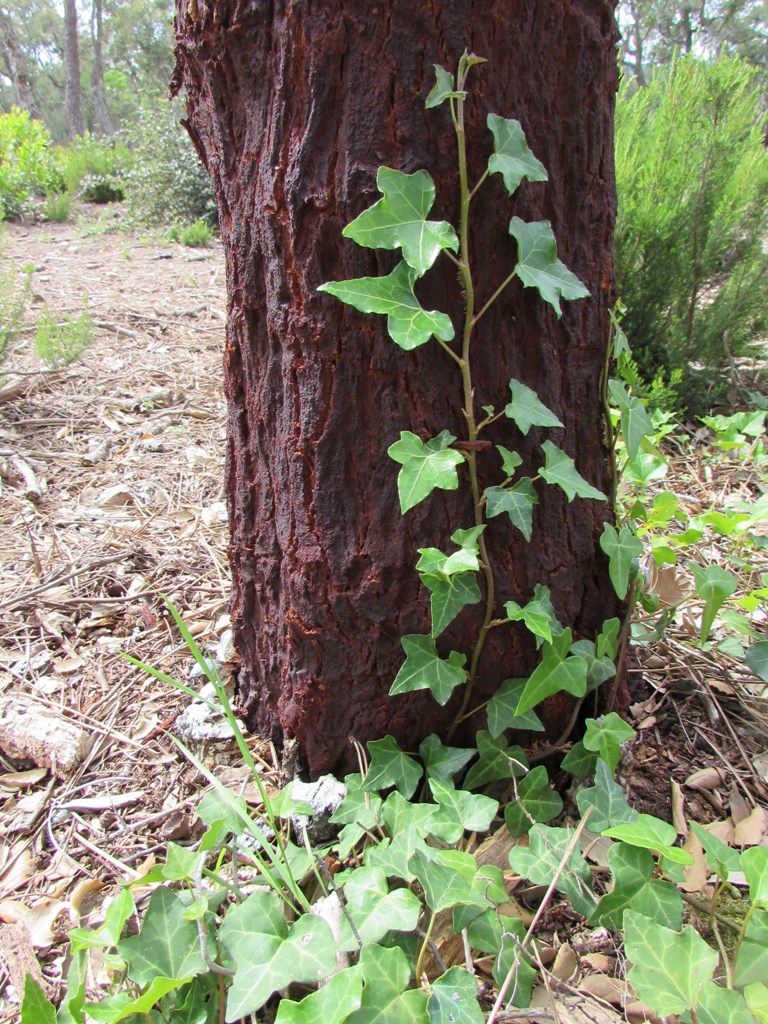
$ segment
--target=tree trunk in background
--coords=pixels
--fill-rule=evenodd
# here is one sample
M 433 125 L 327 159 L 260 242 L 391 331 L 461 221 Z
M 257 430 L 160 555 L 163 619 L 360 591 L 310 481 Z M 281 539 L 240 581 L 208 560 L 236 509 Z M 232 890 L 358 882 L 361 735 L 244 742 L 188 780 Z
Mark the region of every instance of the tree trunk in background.
M 505 405 L 512 376 L 531 386 L 564 423 L 566 431 L 519 433 L 505 420 L 483 436 L 520 451 L 532 475 L 541 463 L 539 443 L 547 437 L 566 449 L 589 482 L 610 493 L 599 389 L 614 292 L 612 241 L 614 221 L 613 104 L 617 81 L 613 0 L 387 0 L 176 0 L 177 64 L 174 87 L 187 87 L 188 130 L 213 179 L 226 257 L 229 295 L 225 371 L 229 415 L 227 486 L 231 516 L 232 618 L 242 663 L 239 679 L 240 708 L 249 725 L 277 739 L 294 737 L 312 774 L 354 764 L 351 736 L 361 741 L 391 733 L 409 750 L 430 732 L 445 732 L 457 702 L 440 709 L 427 692 L 389 699 L 387 691 L 403 660 L 400 636 L 429 631 L 428 597 L 413 569 L 421 546 L 449 547 L 449 534 L 474 522 L 467 490 L 438 492 L 401 518 L 394 465 L 385 451 L 404 429 L 429 438 L 444 428 L 463 438 L 460 383 L 455 366 L 434 342 L 410 354 L 397 349 L 386 334 L 384 318 L 363 315 L 316 291 L 324 281 L 389 272 L 395 256 L 365 250 L 342 238 L 342 227 L 377 199 L 375 172 L 382 163 L 409 173 L 426 167 L 436 180 L 437 200 L 431 216 L 457 221 L 456 149 L 447 107 L 424 111 L 437 63 L 453 70 L 465 48 L 490 60 L 471 72 L 468 131 L 471 181 L 478 180 L 491 150 L 487 112 L 520 119 L 532 149 L 549 170 L 549 184 L 526 184 L 510 203 L 496 175 L 473 202 L 473 255 L 479 306 L 514 266 L 517 248 L 506 231 L 511 215 L 552 221 L 562 260 L 588 285 L 592 298 L 566 305 L 560 322 L 535 292 L 513 284 L 483 319 L 472 356 L 479 404 Z M 602 503 L 577 499 L 569 505 L 558 488 L 540 486 L 531 545 L 499 517 L 486 530 L 501 600 L 529 601 L 537 582 L 550 586 L 557 615 L 579 636 L 594 637 L 602 622 L 619 611 L 597 539 L 611 511 Z M 527 675 L 538 661 L 529 636 L 519 627 L 493 630 L 483 655 L 476 698 L 486 700 L 503 679 Z M 461 314 L 455 269 L 443 258 L 418 286 L 424 306 Z M 480 605 L 466 610 L 439 641 L 439 650 L 470 650 Z M 492 449 L 479 457 L 481 487 L 500 482 L 498 454 Z
M 91 93 L 95 113 L 106 134 L 112 137 L 115 133 L 115 127 L 107 107 L 104 85 L 103 40 L 103 7 L 102 0 L 93 0 L 91 16 L 91 34 L 93 46 L 93 58 L 91 74 Z
M 76 4 L 74 0 L 64 0 L 65 36 L 65 97 L 70 134 L 72 138 L 83 135 L 85 131 L 85 125 L 82 111 L 80 62 Z
M 35 117 L 36 112 L 29 68 L 26 55 L 15 33 L 10 15 L 4 9 L 0 8 L 0 51 L 6 71 L 12 86 L 14 103 L 20 107 L 27 110 Z

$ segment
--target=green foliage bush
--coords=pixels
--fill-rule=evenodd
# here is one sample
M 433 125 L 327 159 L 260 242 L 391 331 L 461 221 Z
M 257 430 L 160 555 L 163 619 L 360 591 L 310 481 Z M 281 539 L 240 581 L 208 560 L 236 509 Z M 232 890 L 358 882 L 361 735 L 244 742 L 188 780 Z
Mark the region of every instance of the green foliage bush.
M 57 156 L 67 191 L 74 195 L 79 195 L 85 202 L 104 203 L 123 200 L 124 196 L 124 178 L 133 161 L 133 156 L 127 144 L 121 140 L 109 141 L 97 139 L 87 133 L 76 139 L 72 145 L 57 151 Z
M 216 223 L 215 207 L 208 177 L 179 121 L 175 106 L 169 105 L 142 110 L 132 125 L 125 130 L 124 137 L 134 152 L 134 163 L 126 175 L 125 196 L 129 220 L 138 225 L 154 226 L 178 223 L 183 224 L 203 220 L 212 226 Z
M 67 221 L 70 217 L 72 204 L 72 197 L 70 193 L 66 192 L 59 193 L 53 192 L 46 197 L 44 213 L 46 220 L 59 223 Z
M 202 220 L 198 220 L 177 229 L 172 233 L 181 244 L 188 247 L 205 247 L 214 235 L 213 230 L 207 222 Z
M 26 266 L 19 272 L 13 262 L 0 258 L 0 365 L 9 353 L 10 346 L 21 323 L 27 298 L 29 294 L 32 269 L 31 265 Z
M 715 390 L 705 395 L 715 369 L 724 366 L 732 355 L 744 354 L 768 326 L 768 255 L 764 243 L 768 228 L 768 152 L 763 146 L 762 119 L 754 72 L 739 60 L 723 57 L 709 64 L 688 56 L 678 58 L 646 88 L 636 91 L 625 81 L 620 93 L 616 119 L 616 158 L 619 211 L 616 239 L 616 262 L 620 293 L 628 311 L 623 323 L 643 375 L 650 382 L 658 371 L 682 371 L 685 400 L 692 411 L 719 398 Z
M 9 113 L 0 115 L 0 218 L 18 219 L 26 212 L 30 198 L 35 195 L 43 196 L 50 191 L 63 191 L 63 183 L 50 147 L 50 135 L 41 123 L 31 118 L 27 112 L 14 107 Z
M 39 357 L 51 368 L 65 366 L 74 361 L 93 341 L 93 319 L 86 306 L 79 315 L 60 319 L 47 310 L 37 319 L 35 335 L 35 349 Z

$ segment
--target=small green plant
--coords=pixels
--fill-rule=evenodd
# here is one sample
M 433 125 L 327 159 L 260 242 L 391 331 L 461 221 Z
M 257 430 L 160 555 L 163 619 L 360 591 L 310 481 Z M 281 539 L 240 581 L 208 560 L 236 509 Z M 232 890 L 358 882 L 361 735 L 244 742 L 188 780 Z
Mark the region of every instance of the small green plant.
M 126 143 L 120 140 L 103 141 L 87 134 L 76 139 L 72 145 L 56 150 L 56 156 L 68 193 L 79 196 L 84 202 L 105 203 L 123 200 L 124 177 L 133 162 L 133 155 Z
M 17 219 L 24 215 L 33 196 L 43 196 L 50 191 L 63 191 L 63 183 L 50 148 L 50 136 L 42 124 L 30 117 L 28 112 L 14 108 L 8 113 L 0 115 L 0 218 Z
M 202 220 L 197 220 L 192 223 L 181 227 L 178 234 L 178 239 L 182 245 L 189 247 L 205 247 L 213 236 L 213 231 L 209 224 Z
M 62 320 L 46 309 L 37 319 L 35 334 L 35 349 L 39 357 L 51 368 L 65 366 L 72 362 L 92 343 L 94 330 L 93 318 L 86 306 L 78 316 L 67 317 Z
M 27 265 L 19 271 L 13 262 L 0 259 L 0 365 L 6 359 L 18 330 L 22 322 L 26 303 L 30 291 L 33 266 Z
M 49 193 L 46 197 L 44 211 L 46 220 L 59 223 L 67 221 L 70 218 L 72 206 L 72 197 L 70 193 L 66 192 L 60 193 Z

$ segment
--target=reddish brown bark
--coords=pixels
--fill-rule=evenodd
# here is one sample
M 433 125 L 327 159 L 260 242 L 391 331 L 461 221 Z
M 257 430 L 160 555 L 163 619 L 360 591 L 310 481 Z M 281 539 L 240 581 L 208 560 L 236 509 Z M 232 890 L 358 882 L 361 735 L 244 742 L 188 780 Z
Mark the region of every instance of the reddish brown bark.
M 547 436 L 570 453 L 584 477 L 607 492 L 610 487 L 598 390 L 613 293 L 612 237 L 615 205 L 612 147 L 613 101 L 617 78 L 613 0 L 275 0 L 177 0 L 177 86 L 186 86 L 189 132 L 213 179 L 227 261 L 229 300 L 225 369 L 229 412 L 228 489 L 231 505 L 232 615 L 242 661 L 240 697 L 248 723 L 278 738 L 295 737 L 312 773 L 342 767 L 354 758 L 350 742 L 393 733 L 410 750 L 429 732 L 445 730 L 456 705 L 441 709 L 424 693 L 393 699 L 386 693 L 402 661 L 400 635 L 428 632 L 428 598 L 413 570 L 419 546 L 449 546 L 450 532 L 473 523 L 467 493 L 438 492 L 402 519 L 396 496 L 397 468 L 385 451 L 404 428 L 427 438 L 446 428 L 462 438 L 460 382 L 453 364 L 433 342 L 414 353 L 402 353 L 387 337 L 383 318 L 363 315 L 316 291 L 323 281 L 388 272 L 395 256 L 364 250 L 341 238 L 344 225 L 378 198 L 374 178 L 381 163 L 409 172 L 426 167 L 437 181 L 438 197 L 433 215 L 457 221 L 457 181 L 454 143 L 447 108 L 424 111 L 435 62 L 453 69 L 465 47 L 490 61 L 472 72 L 469 128 L 471 179 L 480 176 L 489 152 L 488 111 L 519 119 L 551 178 L 548 184 L 525 185 L 510 203 L 497 175 L 478 193 L 473 252 L 481 304 L 514 265 L 516 247 L 506 231 L 510 216 L 552 220 L 561 256 L 593 292 L 589 300 L 567 304 L 560 322 L 535 293 L 514 283 L 482 321 L 474 354 L 478 404 L 504 405 L 512 375 L 531 386 L 564 423 L 566 430 L 520 436 L 505 420 L 486 436 L 522 452 L 530 471 L 541 465 L 539 443 Z M 541 487 L 531 545 L 498 517 L 487 530 L 501 600 L 528 601 L 537 582 L 551 586 L 556 610 L 578 635 L 591 637 L 617 608 L 598 541 L 607 506 L 577 499 L 570 506 L 557 488 Z M 525 675 L 535 663 L 534 648 L 521 628 L 496 629 L 482 658 L 479 701 L 507 677 Z M 445 259 L 418 286 L 424 305 L 450 311 L 459 324 L 460 298 L 453 268 Z M 465 649 L 478 617 L 469 609 L 439 642 L 440 649 Z M 483 486 L 501 482 L 494 450 L 479 455 Z

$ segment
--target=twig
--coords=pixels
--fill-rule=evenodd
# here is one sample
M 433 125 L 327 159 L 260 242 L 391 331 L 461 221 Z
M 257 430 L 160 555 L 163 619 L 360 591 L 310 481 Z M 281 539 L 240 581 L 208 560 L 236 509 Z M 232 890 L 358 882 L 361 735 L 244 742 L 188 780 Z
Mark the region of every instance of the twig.
M 25 592 L 23 596 L 13 598 L 0 604 L 0 610 L 8 610 L 29 603 L 30 599 L 51 588 L 99 567 L 128 559 L 133 556 L 132 550 L 119 553 L 103 556 L 85 564 L 68 573 L 56 575 L 46 583 Z

